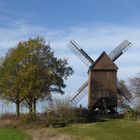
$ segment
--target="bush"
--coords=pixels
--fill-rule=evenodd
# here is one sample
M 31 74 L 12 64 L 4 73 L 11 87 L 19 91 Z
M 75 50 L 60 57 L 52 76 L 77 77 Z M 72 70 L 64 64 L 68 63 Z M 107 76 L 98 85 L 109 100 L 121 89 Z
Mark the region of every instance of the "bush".
M 137 120 L 138 115 L 136 111 L 131 108 L 126 108 L 128 109 L 125 109 L 124 113 L 124 117 L 127 119 Z
M 4 115 L 3 113 L 0 117 L 0 120 L 12 120 L 16 119 L 16 115 L 11 113 L 5 113 Z
M 46 122 L 46 126 L 49 127 L 63 127 L 67 125 L 68 124 L 67 119 L 63 118 L 57 118 L 54 116 L 47 116 Z
M 51 108 L 47 109 L 46 125 L 49 126 L 55 127 L 56 126 L 64 126 L 68 125 L 72 123 L 79 123 L 88 122 L 90 114 L 89 116 L 89 114 L 88 110 L 81 108 L 74 108 L 71 104 L 70 99 L 68 98 L 63 99 L 57 98 L 58 99 L 54 99 L 54 104 L 53 108 Z
M 36 120 L 36 116 L 34 116 L 30 114 L 24 114 L 20 115 L 20 118 L 19 118 L 22 123 L 28 123 L 32 122 Z

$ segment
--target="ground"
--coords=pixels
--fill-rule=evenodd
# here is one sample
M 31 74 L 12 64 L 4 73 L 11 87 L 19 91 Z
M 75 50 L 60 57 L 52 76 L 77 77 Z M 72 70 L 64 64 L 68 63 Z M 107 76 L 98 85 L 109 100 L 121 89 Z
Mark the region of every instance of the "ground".
M 13 128 L 0 128 L 0 140 L 30 140 L 30 136 L 29 136 L 22 130 L 17 129 Z
M 67 133 L 67 134 L 75 136 L 81 140 L 116 140 L 140 140 L 140 121 L 136 121 L 120 119 L 114 119 L 116 120 L 111 119 L 103 122 L 99 122 L 88 124 L 74 125 L 71 127 L 58 129 L 62 133 Z
M 0 128 L 0 140 L 26 140 L 29 135 L 32 136 L 32 139 L 35 140 L 81 140 L 139 140 L 140 138 L 140 121 L 136 121 L 123 119 L 110 119 L 102 122 L 98 122 L 86 124 L 75 124 L 67 127 L 59 128 L 55 128 L 37 127 L 21 128 L 23 129 L 15 128 Z M 17 134 L 13 136 L 17 136 L 13 139 L 8 139 L 8 138 L 9 133 L 11 137 L 15 132 Z M 1 139 L 4 138 L 4 135 L 7 139 Z M 31 137 L 30 138 L 29 140 L 31 140 Z
M 73 138 L 75 137 L 70 135 L 69 135 L 66 133 L 61 133 L 57 131 L 55 130 L 57 129 L 48 129 L 44 128 L 41 128 L 37 129 L 31 129 L 26 132 L 31 135 L 33 139 L 34 140 L 77 140 Z

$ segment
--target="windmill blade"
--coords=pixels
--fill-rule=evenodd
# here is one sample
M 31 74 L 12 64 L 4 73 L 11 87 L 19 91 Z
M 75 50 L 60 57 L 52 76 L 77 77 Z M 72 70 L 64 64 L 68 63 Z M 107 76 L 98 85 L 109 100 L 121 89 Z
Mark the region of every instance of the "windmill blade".
M 129 103 L 130 101 L 130 100 L 132 97 L 132 95 L 127 88 L 128 87 L 126 87 L 119 81 L 117 81 L 117 87 L 118 85 L 117 90 L 118 94 L 122 95 Z
M 128 107 L 128 104 L 131 103 L 127 100 L 126 99 L 122 94 L 118 94 L 117 98 L 118 98 L 117 102 L 118 106 L 126 108 L 124 107 Z
M 123 93 L 125 92 L 122 92 L 118 87 L 117 89 L 118 95 L 124 103 L 125 102 L 126 102 L 130 103 L 130 101 L 128 97 Z
M 71 100 L 72 104 L 76 105 L 88 92 L 88 81 L 86 81 L 78 90 L 76 93 L 75 95 L 74 93 L 74 96 Z
M 91 67 L 89 66 L 93 65 L 94 62 L 86 52 L 73 40 L 72 40 L 68 43 L 67 47 L 68 45 L 68 49 L 69 47 L 79 58 L 86 66 Z
M 119 57 L 126 51 L 131 47 L 131 43 L 127 40 L 124 40 L 121 44 L 114 49 L 109 55 L 109 57 L 110 57 L 112 61 L 114 61 Z

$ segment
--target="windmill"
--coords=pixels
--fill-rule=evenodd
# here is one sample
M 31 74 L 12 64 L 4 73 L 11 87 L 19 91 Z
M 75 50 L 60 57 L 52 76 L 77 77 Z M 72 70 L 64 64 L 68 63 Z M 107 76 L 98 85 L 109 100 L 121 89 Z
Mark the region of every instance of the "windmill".
M 127 89 L 117 78 L 117 72 L 118 68 L 114 62 L 116 60 L 126 51 L 127 51 L 131 44 L 128 40 L 125 40 L 112 51 L 109 55 L 105 52 L 104 52 L 100 55 L 96 61 L 95 61 L 78 45 L 74 40 L 70 40 L 70 41 L 67 46 L 71 49 L 82 62 L 89 68 L 88 73 L 88 79 L 76 92 L 71 100 L 72 103 L 76 105 L 87 93 L 88 95 L 88 108 L 93 111 L 97 110 L 102 113 L 106 113 L 108 112 L 112 113 L 116 113 L 117 105 L 117 97 L 119 96 L 124 100 L 128 102 L 130 102 L 131 96 L 130 92 Z

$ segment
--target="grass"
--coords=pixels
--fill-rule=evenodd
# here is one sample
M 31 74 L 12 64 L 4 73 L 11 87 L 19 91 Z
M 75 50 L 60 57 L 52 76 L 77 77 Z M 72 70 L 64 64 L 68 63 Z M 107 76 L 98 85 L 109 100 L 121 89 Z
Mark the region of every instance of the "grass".
M 42 127 L 41 125 L 37 125 L 33 123 L 28 124 L 20 123 L 14 121 L 14 123 L 6 120 L 1 120 L 0 125 L 0 140 L 31 140 L 31 135 L 33 140 L 47 140 L 45 139 L 52 140 L 140 140 L 140 121 L 135 121 L 123 119 L 106 119 L 105 121 L 86 124 L 74 124 L 68 127 L 58 128 L 50 128 Z
M 140 140 L 140 121 L 134 121 L 121 119 L 117 119 L 113 120 L 114 119 L 102 122 L 98 122 L 90 124 L 72 125 L 71 127 L 61 128 L 57 130 L 62 133 L 66 133 L 70 135 L 74 136 L 79 140 Z
M 14 128 L 0 128 L 0 140 L 31 140 L 28 135 L 21 130 Z

